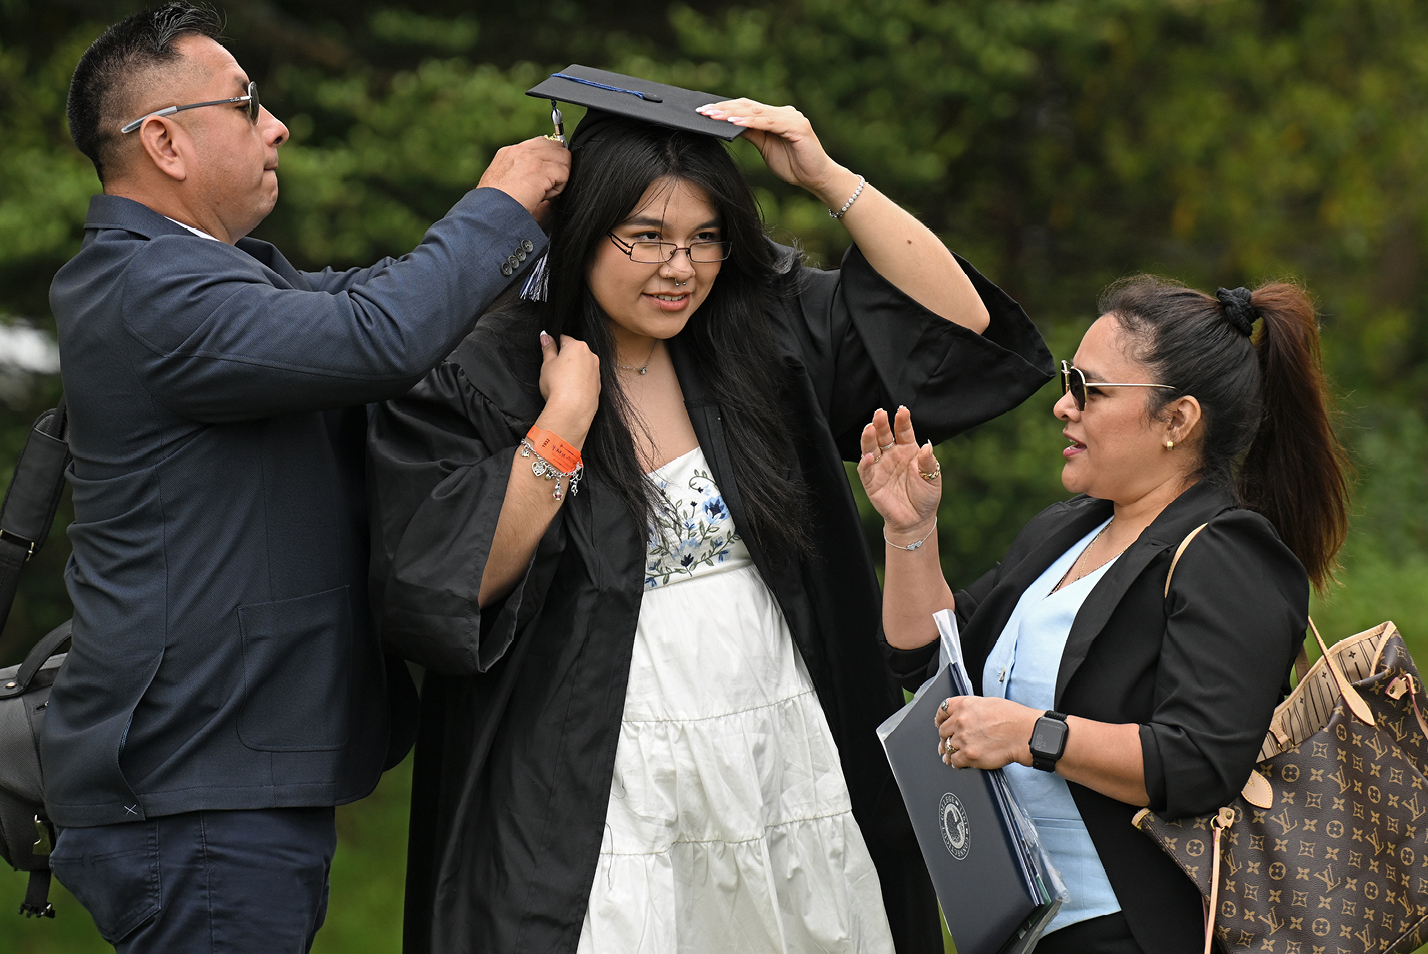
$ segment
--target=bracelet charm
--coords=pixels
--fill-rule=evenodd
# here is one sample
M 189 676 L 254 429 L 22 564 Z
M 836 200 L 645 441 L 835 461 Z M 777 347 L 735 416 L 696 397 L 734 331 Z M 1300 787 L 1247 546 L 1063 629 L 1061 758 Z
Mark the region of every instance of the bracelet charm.
M 898 549 L 911 552 L 916 550 L 923 546 L 936 530 L 936 520 L 923 538 L 907 546 L 900 545 L 893 542 L 887 538 L 886 527 L 884 527 L 883 532 L 884 539 L 887 545 Z
M 578 461 L 570 472 L 563 471 L 542 456 L 535 448 L 529 439 L 521 439 L 521 456 L 525 458 L 536 457 L 531 466 L 532 472 L 536 477 L 554 482 L 553 499 L 562 500 L 567 486 L 571 495 L 577 494 L 580 479 L 583 475 L 583 461 Z

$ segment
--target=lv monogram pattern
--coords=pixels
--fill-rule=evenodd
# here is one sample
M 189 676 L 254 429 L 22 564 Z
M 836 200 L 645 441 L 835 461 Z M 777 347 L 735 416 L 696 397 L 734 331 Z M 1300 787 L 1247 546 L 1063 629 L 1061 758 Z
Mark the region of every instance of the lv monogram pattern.
M 1368 727 L 1347 711 L 1322 660 L 1277 711 L 1257 767 L 1273 788 L 1273 807 L 1259 809 L 1238 796 L 1232 804 L 1236 821 L 1222 833 L 1220 881 L 1214 931 L 1222 952 L 1268 951 L 1280 954 L 1356 954 L 1412 952 L 1428 940 L 1428 747 L 1407 686 L 1418 690 L 1420 708 L 1426 703 L 1416 668 L 1396 628 L 1389 623 L 1337 643 L 1331 650 L 1374 713 L 1376 724 Z M 1208 898 L 1212 858 L 1211 815 L 1167 822 L 1144 810 L 1134 822 L 1163 847 Z

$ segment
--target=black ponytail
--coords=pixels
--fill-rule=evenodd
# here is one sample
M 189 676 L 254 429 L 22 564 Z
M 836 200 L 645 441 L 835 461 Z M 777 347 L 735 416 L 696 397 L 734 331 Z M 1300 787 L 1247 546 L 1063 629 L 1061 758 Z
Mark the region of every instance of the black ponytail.
M 1195 397 L 1203 411 L 1199 477 L 1226 486 L 1242 505 L 1267 517 L 1321 591 L 1332 580 L 1337 554 L 1347 533 L 1350 482 L 1347 455 L 1334 433 L 1314 308 L 1303 288 L 1279 281 L 1253 289 L 1220 289 L 1215 297 L 1154 276 L 1138 276 L 1113 285 L 1101 299 L 1101 314 L 1114 314 L 1135 343 L 1138 358 L 1175 390 L 1149 389 L 1153 416 L 1170 402 L 1187 395 Z

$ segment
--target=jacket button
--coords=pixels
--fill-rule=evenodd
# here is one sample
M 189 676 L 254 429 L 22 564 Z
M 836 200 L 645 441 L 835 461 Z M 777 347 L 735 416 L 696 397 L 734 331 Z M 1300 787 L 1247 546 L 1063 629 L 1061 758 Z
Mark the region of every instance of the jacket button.
M 522 249 L 527 253 L 532 252 L 534 248 L 533 244 L 529 239 L 522 241 Z
M 510 277 L 513 273 L 513 267 L 508 263 L 503 263 L 500 270 L 503 276 Z
M 514 266 L 518 265 L 520 260 L 513 254 L 507 258 L 507 264 Z
M 527 257 L 527 252 L 523 249 L 516 251 L 516 256 L 519 261 L 524 261 Z

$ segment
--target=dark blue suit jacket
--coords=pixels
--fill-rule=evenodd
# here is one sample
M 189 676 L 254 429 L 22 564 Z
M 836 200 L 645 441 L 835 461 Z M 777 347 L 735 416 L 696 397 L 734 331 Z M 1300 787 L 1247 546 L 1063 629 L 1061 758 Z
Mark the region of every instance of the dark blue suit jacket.
M 477 317 L 545 245 L 545 237 L 526 210 L 501 191 L 481 188 L 466 195 L 409 256 L 346 272 L 299 273 L 271 244 L 244 238 L 235 246 L 198 236 L 133 200 L 94 196 L 81 252 L 57 273 L 51 289 L 70 415 L 74 509 L 67 583 L 74 606 L 73 647 L 51 695 L 42 741 L 48 812 L 60 826 L 89 826 L 194 810 L 335 805 L 370 792 L 384 767 L 404 752 L 410 732 L 394 730 L 391 699 L 412 697 L 404 668 L 392 686 L 368 617 L 364 465 L 365 403 L 400 395 L 459 343 Z M 397 706 L 397 724 L 415 717 L 409 706 Z

